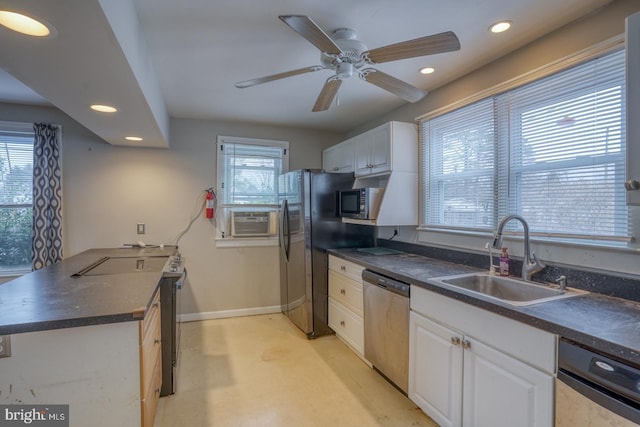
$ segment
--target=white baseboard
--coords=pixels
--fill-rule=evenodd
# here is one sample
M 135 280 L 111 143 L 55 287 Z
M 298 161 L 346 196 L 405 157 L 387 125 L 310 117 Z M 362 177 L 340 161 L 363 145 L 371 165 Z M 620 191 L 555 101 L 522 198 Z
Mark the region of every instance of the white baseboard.
M 211 312 L 189 313 L 180 315 L 178 321 L 181 322 L 200 321 L 205 320 L 225 318 L 247 316 L 267 314 L 277 313 L 281 312 L 281 306 L 277 306 L 259 307 L 251 308 L 228 310 L 215 311 Z

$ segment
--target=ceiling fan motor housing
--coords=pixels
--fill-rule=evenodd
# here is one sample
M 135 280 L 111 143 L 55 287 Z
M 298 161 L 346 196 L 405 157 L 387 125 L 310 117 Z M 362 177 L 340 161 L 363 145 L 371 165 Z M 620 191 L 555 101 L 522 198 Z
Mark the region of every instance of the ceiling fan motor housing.
M 364 64 L 362 53 L 368 50 L 367 46 L 362 42 L 357 39 L 357 34 L 353 29 L 341 28 L 332 32 L 331 37 L 334 42 L 343 52 L 335 56 L 324 53 L 321 54 L 321 63 L 328 68 L 335 68 L 339 78 L 343 78 L 340 74 L 347 73 L 349 74 L 343 77 L 349 77 L 353 72 L 353 66 L 357 69 L 361 68 Z M 348 64 L 351 66 L 344 66 Z

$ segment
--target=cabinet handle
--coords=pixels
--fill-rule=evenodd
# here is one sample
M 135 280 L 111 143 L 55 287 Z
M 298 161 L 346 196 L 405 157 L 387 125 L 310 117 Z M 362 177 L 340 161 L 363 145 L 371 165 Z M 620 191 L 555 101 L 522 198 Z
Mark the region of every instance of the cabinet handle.
M 343 328 L 345 326 L 345 322 L 346 321 L 342 320 L 341 319 L 340 324 Z
M 461 344 L 463 349 L 469 349 L 471 346 L 471 344 L 469 340 L 463 340 Z
M 158 344 L 162 341 L 161 340 L 157 338 L 155 339 L 154 340 L 154 344 Z
M 346 295 L 346 293 L 345 289 L 341 289 L 340 292 L 342 295 Z
M 346 267 L 345 265 L 341 265 L 340 268 L 341 271 L 346 271 Z
M 461 344 L 461 339 L 458 337 L 451 337 L 451 341 L 450 339 L 452 345 L 456 346 Z
M 158 388 L 154 388 L 156 389 L 154 390 L 156 394 L 160 394 L 161 389 L 160 387 L 156 387 Z
M 152 307 L 159 307 L 160 303 L 161 302 L 156 301 L 158 302 L 154 302 L 152 305 Z

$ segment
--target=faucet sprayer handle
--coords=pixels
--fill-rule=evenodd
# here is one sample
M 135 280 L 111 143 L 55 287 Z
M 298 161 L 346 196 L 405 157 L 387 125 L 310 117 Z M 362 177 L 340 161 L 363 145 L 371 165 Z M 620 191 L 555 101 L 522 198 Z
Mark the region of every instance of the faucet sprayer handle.
M 532 252 L 531 255 L 533 259 L 535 264 L 541 268 L 539 269 L 542 269 L 546 267 L 546 263 L 545 265 L 544 262 L 539 260 L 535 254 L 535 253 Z

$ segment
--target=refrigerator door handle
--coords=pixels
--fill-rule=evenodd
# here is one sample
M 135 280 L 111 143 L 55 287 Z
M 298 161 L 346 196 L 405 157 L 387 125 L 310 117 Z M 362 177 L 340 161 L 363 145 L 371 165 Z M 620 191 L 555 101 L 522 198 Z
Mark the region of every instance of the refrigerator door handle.
M 281 244 L 283 248 L 286 260 L 289 261 L 290 238 L 289 219 L 289 212 L 288 201 L 285 199 L 283 202 L 282 208 L 280 232 Z

